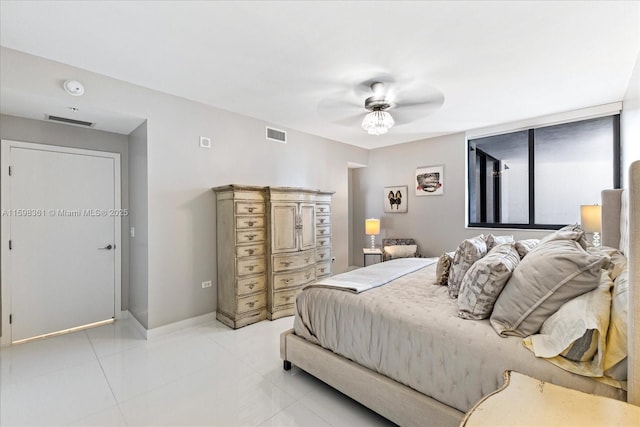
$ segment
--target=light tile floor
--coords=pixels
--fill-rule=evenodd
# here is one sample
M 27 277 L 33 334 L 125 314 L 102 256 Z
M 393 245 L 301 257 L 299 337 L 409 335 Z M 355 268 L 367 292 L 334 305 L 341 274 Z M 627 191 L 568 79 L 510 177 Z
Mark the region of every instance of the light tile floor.
M 393 426 L 390 422 L 295 367 L 290 371 L 283 371 L 279 352 L 279 334 L 292 326 L 294 320 L 290 317 L 272 321 L 265 321 L 233 331 L 215 320 L 147 341 L 143 339 L 126 319 L 96 328 L 0 349 L 0 426 L 24 425 L 45 426 L 62 425 L 85 426 L 158 426 L 162 425 L 201 426 L 258 426 L 263 427 L 286 426 Z

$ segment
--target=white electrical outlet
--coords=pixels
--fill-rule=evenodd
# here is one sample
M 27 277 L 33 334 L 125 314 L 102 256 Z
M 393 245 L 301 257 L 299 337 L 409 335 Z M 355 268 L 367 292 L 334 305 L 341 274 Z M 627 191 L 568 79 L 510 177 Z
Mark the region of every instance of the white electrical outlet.
M 199 140 L 199 144 L 201 148 L 205 148 L 210 149 L 211 147 L 211 138 L 208 137 L 200 136 Z
M 210 281 L 206 281 L 202 282 L 202 288 L 207 288 L 212 287 L 212 281 L 208 280 Z

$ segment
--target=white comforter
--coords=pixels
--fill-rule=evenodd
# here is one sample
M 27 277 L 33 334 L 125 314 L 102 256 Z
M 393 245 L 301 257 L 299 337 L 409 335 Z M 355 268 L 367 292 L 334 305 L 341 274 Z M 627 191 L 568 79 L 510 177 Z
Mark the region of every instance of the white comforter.
M 367 368 L 389 377 L 465 413 L 482 397 L 502 386 L 502 374 L 504 370 L 512 370 L 563 386 L 624 400 L 625 395 L 623 391 L 565 371 L 535 356 L 523 346 L 521 337 L 500 338 L 487 321 L 465 320 L 457 317 L 457 302 L 448 297 L 446 287 L 434 285 L 436 265 L 431 265 L 386 284 L 358 294 L 330 288 L 312 287 L 303 291 L 297 298 L 294 325 L 296 335 L 350 359 Z

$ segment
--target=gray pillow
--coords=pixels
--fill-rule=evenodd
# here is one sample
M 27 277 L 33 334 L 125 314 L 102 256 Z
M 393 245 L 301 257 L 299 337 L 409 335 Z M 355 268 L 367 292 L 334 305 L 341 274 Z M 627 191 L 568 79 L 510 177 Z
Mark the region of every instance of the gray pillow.
M 461 242 L 454 255 L 448 279 L 448 293 L 451 298 L 457 298 L 460 284 L 464 276 L 473 263 L 485 256 L 487 252 L 487 248 L 484 234 L 480 235 Z
M 538 332 L 546 319 L 554 313 L 566 302 L 575 297 L 595 289 L 599 283 L 601 266 L 607 261 L 606 256 L 593 255 L 584 250 L 576 240 L 550 240 L 539 245 L 527 254 L 516 268 L 496 302 L 490 321 L 495 330 L 502 336 L 512 335 L 524 337 Z
M 582 248 L 586 250 L 587 248 L 587 242 L 585 233 L 582 229 L 579 224 L 575 224 L 566 226 L 544 237 L 540 240 L 540 244 L 555 240 L 573 240 L 579 243 Z
M 448 285 L 448 279 L 453 258 L 450 254 L 445 252 L 438 260 L 436 268 L 436 280 L 435 284 L 440 285 Z
M 486 256 L 474 263 L 464 276 L 460 287 L 458 299 L 459 317 L 467 319 L 485 319 L 490 316 L 497 299 L 520 260 L 518 254 L 513 242 L 501 244 L 490 250 Z

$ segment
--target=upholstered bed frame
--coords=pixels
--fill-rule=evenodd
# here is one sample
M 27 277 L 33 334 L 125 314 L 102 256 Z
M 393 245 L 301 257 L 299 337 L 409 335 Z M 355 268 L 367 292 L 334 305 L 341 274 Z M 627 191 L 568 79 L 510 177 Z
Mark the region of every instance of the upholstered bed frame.
M 408 387 L 370 370 L 332 352 L 296 336 L 292 329 L 281 333 L 281 355 L 286 370 L 293 364 L 392 421 L 403 426 L 423 426 L 428 419 L 428 425 L 457 426 L 463 418 L 464 414 Z M 629 311 L 628 334 L 629 340 L 628 363 L 628 402 L 640 406 L 640 226 L 640 160 L 631 165 L 629 176 L 629 202 L 628 211 L 629 227 L 628 231 L 629 247 L 627 255 L 629 262 Z M 602 226 L 603 244 L 612 247 L 619 247 L 621 231 L 621 190 L 605 190 L 602 194 Z

